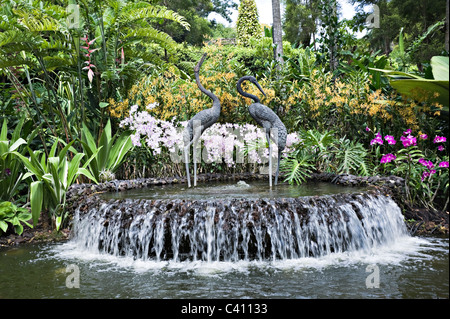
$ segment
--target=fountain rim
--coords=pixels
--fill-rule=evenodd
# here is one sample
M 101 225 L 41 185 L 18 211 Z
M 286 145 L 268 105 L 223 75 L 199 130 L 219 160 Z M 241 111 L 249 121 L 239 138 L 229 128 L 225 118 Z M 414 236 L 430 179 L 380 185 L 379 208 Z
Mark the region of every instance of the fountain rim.
M 372 194 L 376 193 L 391 197 L 397 204 L 401 203 L 401 196 L 403 192 L 404 179 L 396 176 L 380 176 L 364 177 L 346 174 L 320 173 L 316 173 L 311 175 L 307 182 L 327 182 L 333 184 L 342 185 L 348 187 L 367 187 L 367 190 L 328 195 L 317 195 L 311 196 L 289 197 L 249 199 L 242 198 L 216 199 L 215 202 L 244 201 L 252 202 L 258 200 L 269 201 L 278 200 L 286 201 L 312 197 L 316 198 L 326 196 L 352 195 L 368 193 Z M 128 180 L 117 180 L 96 184 L 76 184 L 71 186 L 67 192 L 66 199 L 67 207 L 69 211 L 75 211 L 79 206 L 84 204 L 89 206 L 95 202 L 96 204 L 114 201 L 141 201 L 145 199 L 103 199 L 100 195 L 107 192 L 114 192 L 142 188 L 187 183 L 186 178 L 182 177 L 170 177 L 166 178 L 143 178 Z M 198 175 L 198 183 L 225 181 L 236 182 L 240 180 L 248 181 L 255 180 L 266 180 L 269 176 L 262 174 L 245 173 L 237 174 L 202 174 Z M 148 199 L 148 201 L 173 202 L 177 201 L 201 203 L 209 201 L 207 199 L 203 200 L 195 199 Z

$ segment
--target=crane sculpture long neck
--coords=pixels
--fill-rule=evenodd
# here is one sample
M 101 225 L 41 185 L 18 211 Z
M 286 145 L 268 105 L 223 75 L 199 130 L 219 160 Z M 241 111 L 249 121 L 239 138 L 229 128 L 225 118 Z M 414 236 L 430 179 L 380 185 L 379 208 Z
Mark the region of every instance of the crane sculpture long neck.
M 201 92 L 202 92 L 212 99 L 213 103 L 213 108 L 219 108 L 220 110 L 220 102 L 217 96 L 215 95 L 210 91 L 204 88 L 202 84 L 200 83 L 199 72 L 200 69 L 202 64 L 206 57 L 206 53 L 205 53 L 194 69 L 195 79 L 196 79 L 196 83 Z
M 248 80 L 250 80 L 254 77 L 250 76 L 245 76 L 241 78 L 240 78 L 237 83 L 237 90 L 242 96 L 247 97 L 253 99 L 255 103 L 259 103 L 260 101 L 258 97 L 254 95 L 244 91 L 243 90 L 241 85 L 243 81 Z

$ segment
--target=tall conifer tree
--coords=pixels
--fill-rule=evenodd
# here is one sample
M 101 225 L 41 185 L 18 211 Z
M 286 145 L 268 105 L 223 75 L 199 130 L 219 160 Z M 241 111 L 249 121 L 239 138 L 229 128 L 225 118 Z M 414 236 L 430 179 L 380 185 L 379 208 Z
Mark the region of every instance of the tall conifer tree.
M 251 38 L 260 38 L 262 35 L 262 29 L 259 23 L 258 18 L 259 18 L 255 0 L 241 0 L 238 12 L 238 18 L 236 23 L 237 35 L 238 44 L 244 46 L 249 46 Z

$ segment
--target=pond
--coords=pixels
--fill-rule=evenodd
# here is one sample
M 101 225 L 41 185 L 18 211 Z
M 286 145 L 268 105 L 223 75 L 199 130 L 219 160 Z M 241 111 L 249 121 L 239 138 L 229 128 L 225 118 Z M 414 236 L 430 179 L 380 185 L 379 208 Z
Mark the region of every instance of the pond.
M 366 190 L 368 187 L 351 187 L 323 182 L 309 182 L 301 185 L 301 186 L 284 183 L 269 188 L 267 181 L 240 181 L 235 183 L 225 182 L 219 182 L 199 183 L 196 187 L 188 188 L 186 184 L 178 184 L 160 185 L 153 187 L 132 189 L 124 191 L 103 193 L 101 197 L 105 199 L 163 199 L 167 200 L 180 199 L 193 200 L 216 199 L 243 198 L 249 199 L 268 198 L 294 198 L 302 196 L 310 196 L 357 192 Z
M 449 298 L 449 238 L 405 236 L 394 244 L 385 246 L 369 252 L 356 251 L 331 254 L 316 258 L 301 258 L 284 260 L 223 262 L 189 261 L 184 262 L 145 260 L 107 254 L 88 253 L 75 248 L 73 242 L 50 244 L 33 244 L 12 248 L 0 248 L 0 298 L 287 298 Z
M 261 180 L 235 183 L 210 183 L 189 189 L 184 185 L 170 185 L 101 194 L 91 197 L 74 212 L 71 239 L 64 243 L 32 244 L 10 248 L 0 248 L 0 298 L 94 298 L 213 299 L 388 298 L 449 298 L 449 239 L 437 237 L 415 237 L 408 234 L 400 208 L 390 197 L 375 191 L 323 183 L 312 183 L 299 187 L 283 184 L 271 189 Z

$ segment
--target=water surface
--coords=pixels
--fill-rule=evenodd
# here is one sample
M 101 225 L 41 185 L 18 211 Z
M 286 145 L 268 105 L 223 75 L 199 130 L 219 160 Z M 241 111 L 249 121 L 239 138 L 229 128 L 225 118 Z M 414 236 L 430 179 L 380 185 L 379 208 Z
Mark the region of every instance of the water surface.
M 233 182 L 229 181 L 227 182 L 216 182 L 200 183 L 195 187 L 188 188 L 186 184 L 173 184 L 115 192 L 101 194 L 101 198 L 110 199 L 185 199 L 191 200 L 214 199 L 245 198 L 249 199 L 266 198 L 293 198 L 303 196 L 330 195 L 332 194 L 360 192 L 368 188 L 360 187 L 345 186 L 322 182 L 310 182 L 300 185 L 290 185 L 287 183 L 282 183 L 276 186 L 269 187 L 268 181 L 245 181 Z
M 18 248 L 0 248 L 0 298 L 269 298 L 449 298 L 449 239 L 416 237 L 406 237 L 394 245 L 375 250 L 369 253 L 354 252 L 333 254 L 318 258 L 303 258 L 287 260 L 266 261 L 213 262 L 195 261 L 178 262 L 168 261 L 136 260 L 132 258 L 107 255 L 91 254 L 75 249 L 72 242 L 60 244 L 38 244 L 22 246 Z M 73 273 L 68 266 L 75 265 L 79 268 L 80 288 L 68 288 L 65 283 L 69 275 Z M 374 265 L 379 269 L 379 288 L 368 288 L 366 283 Z

